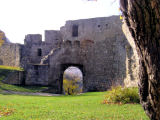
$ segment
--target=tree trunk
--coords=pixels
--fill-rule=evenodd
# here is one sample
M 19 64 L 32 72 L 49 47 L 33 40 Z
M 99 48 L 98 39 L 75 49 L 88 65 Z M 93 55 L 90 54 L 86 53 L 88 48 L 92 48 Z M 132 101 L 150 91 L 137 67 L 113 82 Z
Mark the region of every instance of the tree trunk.
M 139 78 L 139 91 L 141 103 L 146 113 L 150 118 L 152 120 L 160 120 L 160 0 L 120 0 L 121 10 L 123 14 L 123 19 L 129 30 L 134 40 L 139 58 L 140 67 Z

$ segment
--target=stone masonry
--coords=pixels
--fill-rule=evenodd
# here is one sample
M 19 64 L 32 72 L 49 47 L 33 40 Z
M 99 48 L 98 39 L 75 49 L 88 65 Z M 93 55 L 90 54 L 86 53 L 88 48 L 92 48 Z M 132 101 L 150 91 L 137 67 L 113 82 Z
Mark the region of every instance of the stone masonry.
M 122 31 L 122 22 L 119 18 L 119 16 L 113 16 L 109 17 L 105 17 L 69 21 L 66 22 L 65 26 L 61 27 L 59 31 L 53 30 L 45 30 L 45 41 L 42 41 L 42 36 L 39 34 L 30 34 L 25 36 L 24 45 L 17 45 L 17 47 L 10 43 L 13 46 L 9 48 L 5 48 L 5 44 L 0 48 L 0 52 L 9 50 L 14 48 L 15 49 L 11 52 L 14 53 L 14 59 L 9 57 L 10 53 L 6 53 L 6 57 L 8 54 L 8 58 L 5 58 L 5 51 L 0 54 L 0 59 L 4 65 L 9 63 L 3 61 L 7 60 L 7 61 L 12 59 L 13 63 L 16 63 L 15 66 L 20 66 L 24 68 L 25 85 L 40 85 L 51 86 L 54 93 L 61 93 L 63 86 L 63 74 L 66 69 L 71 66 L 78 67 L 82 71 L 83 75 L 83 92 L 90 91 L 103 91 L 108 89 L 112 86 L 122 85 L 123 86 L 137 86 L 137 75 L 133 74 L 138 67 L 138 64 L 136 64 L 135 59 L 136 53 L 132 50 L 132 46 L 130 44 L 126 39 Z

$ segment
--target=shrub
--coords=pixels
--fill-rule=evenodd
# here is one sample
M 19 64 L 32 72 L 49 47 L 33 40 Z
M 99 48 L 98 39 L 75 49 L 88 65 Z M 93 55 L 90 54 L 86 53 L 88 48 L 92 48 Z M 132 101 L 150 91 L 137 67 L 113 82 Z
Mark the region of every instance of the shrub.
M 105 98 L 103 102 L 105 104 L 112 104 L 110 103 L 115 104 L 119 104 L 134 103 L 140 103 L 140 101 L 138 93 L 138 88 L 123 88 L 120 86 L 116 87 L 111 87 L 113 88 L 109 91 L 107 93 L 105 96 Z
M 78 75 L 76 74 L 78 73 L 71 72 L 69 73 L 64 73 L 63 80 L 63 90 L 64 94 L 69 95 L 75 95 L 81 93 L 82 93 L 82 87 L 83 85 L 81 77 Z
M 70 80 L 64 79 L 63 81 L 63 85 L 64 93 L 67 95 L 73 95 L 78 93 L 78 85 L 77 85 L 75 80 Z

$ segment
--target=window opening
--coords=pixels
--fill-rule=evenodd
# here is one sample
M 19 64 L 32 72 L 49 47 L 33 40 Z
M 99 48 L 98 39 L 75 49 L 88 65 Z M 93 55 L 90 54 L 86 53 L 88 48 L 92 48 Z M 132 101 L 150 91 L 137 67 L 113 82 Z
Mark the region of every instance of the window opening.
M 42 49 L 40 47 L 38 50 L 38 56 L 42 56 Z
M 72 28 L 72 36 L 74 37 L 78 37 L 78 25 L 73 25 Z

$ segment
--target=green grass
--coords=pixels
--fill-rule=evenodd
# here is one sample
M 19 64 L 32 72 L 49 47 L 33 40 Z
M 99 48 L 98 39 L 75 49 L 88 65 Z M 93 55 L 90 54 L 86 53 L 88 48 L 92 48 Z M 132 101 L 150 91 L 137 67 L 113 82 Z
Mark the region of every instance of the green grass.
M 94 92 L 90 93 L 86 93 L 81 95 L 75 96 L 64 96 L 50 97 L 32 96 L 10 95 L 4 95 L 0 94 L 0 113 L 4 115 L 5 116 L 0 117 L 0 120 L 53 120 L 149 120 L 147 116 L 145 114 L 140 104 L 127 104 L 123 105 L 111 104 L 108 105 L 100 103 L 102 102 L 104 98 L 105 92 Z
M 113 104 L 102 104 L 104 97 L 107 93 L 105 92 L 95 92 L 91 93 L 86 93 L 81 95 L 75 96 L 67 96 L 49 97 L 33 96 L 11 95 L 6 95 L 0 94 L 0 120 L 149 120 L 147 116 L 145 114 L 140 104 L 127 104 L 123 105 Z M 2 80 L 13 70 L 1 69 L 0 70 L 0 93 L 4 90 L 12 91 L 27 92 L 39 92 L 42 90 L 46 89 L 46 87 L 22 86 L 10 85 L 2 83 Z
M 31 93 L 39 92 L 43 91 L 43 90 L 48 88 L 46 87 L 32 86 L 23 86 L 11 85 L 0 82 L 0 93 L 3 91 L 11 91 L 24 92 L 33 92 Z

